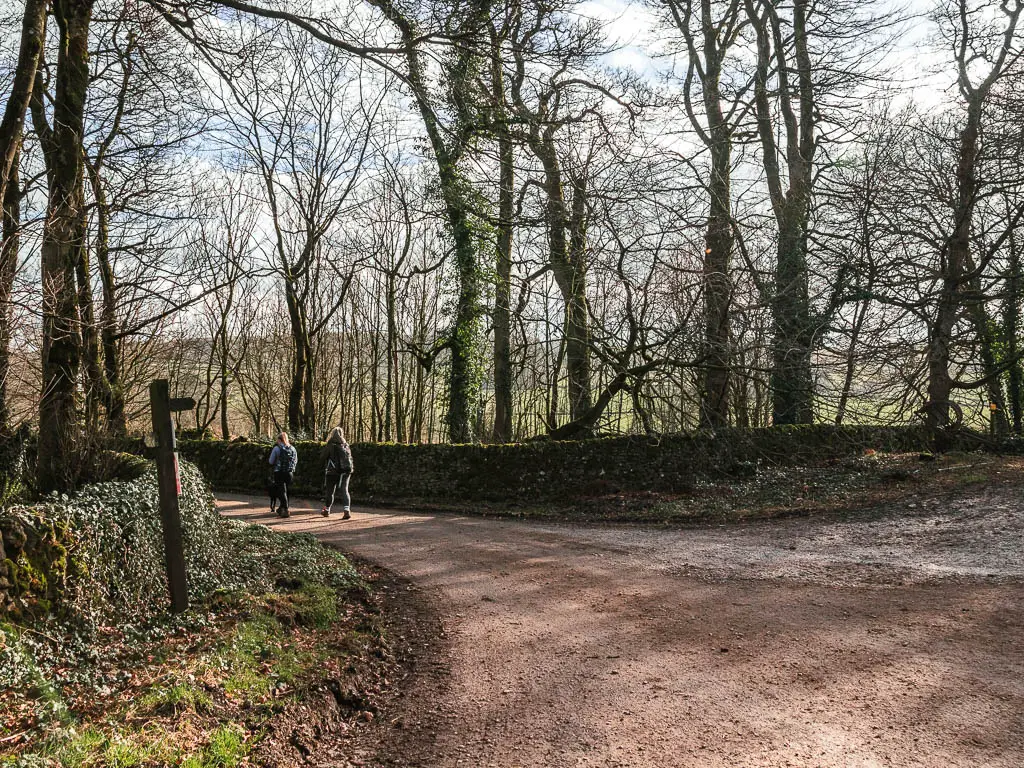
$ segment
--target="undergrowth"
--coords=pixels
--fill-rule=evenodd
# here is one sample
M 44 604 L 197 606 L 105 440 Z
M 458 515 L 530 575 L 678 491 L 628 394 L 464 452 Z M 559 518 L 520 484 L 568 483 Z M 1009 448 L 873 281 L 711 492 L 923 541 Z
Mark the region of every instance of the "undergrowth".
M 22 624 L 0 623 L 0 766 L 15 768 L 182 766 L 189 768 L 227 768 L 251 764 L 272 725 L 327 680 L 343 679 L 355 656 L 379 652 L 387 644 L 367 604 L 368 590 L 347 559 L 307 535 L 278 534 L 263 527 L 222 520 L 226 564 L 217 587 L 180 617 L 162 613 L 85 628 L 50 618 Z

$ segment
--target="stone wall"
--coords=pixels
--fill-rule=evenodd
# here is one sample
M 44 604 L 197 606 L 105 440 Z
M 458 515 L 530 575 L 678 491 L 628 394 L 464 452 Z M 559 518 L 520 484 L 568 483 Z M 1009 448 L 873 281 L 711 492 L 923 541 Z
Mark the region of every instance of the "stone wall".
M 360 504 L 393 503 L 405 500 L 425 500 L 439 503 L 488 501 L 513 502 L 553 501 L 630 491 L 682 492 L 697 481 L 752 474 L 759 465 L 774 465 L 826 463 L 870 449 L 881 451 L 917 451 L 929 446 L 924 430 L 909 428 L 850 427 L 817 425 L 670 435 L 659 438 L 625 437 L 566 442 L 543 441 L 506 445 L 442 445 L 357 444 L 352 446 L 355 468 L 350 489 Z M 179 441 L 180 454 L 197 465 L 216 489 L 263 493 L 271 473 L 267 461 L 271 446 L 252 442 Z M 298 495 L 319 495 L 323 479 L 320 443 L 300 442 L 294 444 L 300 456 L 292 492 Z

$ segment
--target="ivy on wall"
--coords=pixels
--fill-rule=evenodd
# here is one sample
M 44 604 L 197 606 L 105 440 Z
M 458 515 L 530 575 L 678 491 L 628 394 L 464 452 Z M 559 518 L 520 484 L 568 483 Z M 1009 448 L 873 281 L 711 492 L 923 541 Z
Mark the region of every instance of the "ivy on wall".
M 122 479 L 88 486 L 72 496 L 55 494 L 36 504 L 0 507 L 0 619 L 22 620 L 55 612 L 94 622 L 115 615 L 122 619 L 146 616 L 168 601 L 156 473 L 153 465 L 130 456 L 123 464 Z M 196 466 L 181 461 L 182 489 L 180 504 L 191 593 L 201 595 L 218 582 L 225 565 L 224 534 L 206 482 Z

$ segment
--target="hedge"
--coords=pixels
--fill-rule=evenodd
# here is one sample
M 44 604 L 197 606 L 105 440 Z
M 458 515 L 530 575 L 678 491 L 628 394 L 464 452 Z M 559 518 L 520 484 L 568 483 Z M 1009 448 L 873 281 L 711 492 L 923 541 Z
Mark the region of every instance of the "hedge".
M 350 488 L 358 503 L 398 503 L 404 501 L 461 502 L 498 501 L 514 503 L 568 499 L 633 491 L 679 492 L 689 489 L 697 481 L 752 473 L 759 464 L 807 464 L 832 461 L 871 449 L 882 451 L 915 451 L 928 447 L 927 433 L 922 429 L 817 425 L 749 430 L 738 429 L 670 435 L 656 439 L 634 436 L 568 442 L 540 441 L 511 445 L 357 444 L 353 446 L 355 469 Z M 267 463 L 271 446 L 259 442 L 179 441 L 180 453 L 199 467 L 216 489 L 263 493 L 271 470 Z M 321 442 L 296 442 L 299 460 L 292 492 L 298 495 L 319 495 L 322 484 Z
M 122 461 L 121 479 L 87 486 L 72 496 L 54 495 L 31 505 L 0 506 L 0 617 L 17 621 L 53 613 L 100 621 L 116 616 L 121 620 L 145 616 L 165 606 L 168 600 L 155 466 L 130 456 L 131 461 Z M 182 492 L 180 502 L 191 591 L 197 597 L 214 585 L 225 564 L 224 533 L 206 482 L 195 465 L 181 462 Z

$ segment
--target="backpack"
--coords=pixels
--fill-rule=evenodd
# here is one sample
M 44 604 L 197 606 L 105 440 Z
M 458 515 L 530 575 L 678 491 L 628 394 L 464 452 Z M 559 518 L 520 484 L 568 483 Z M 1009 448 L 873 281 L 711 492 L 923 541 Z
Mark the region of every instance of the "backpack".
M 349 473 L 353 470 L 351 455 L 347 445 L 339 443 L 335 443 L 330 446 L 327 458 L 325 470 L 325 474 L 330 475 L 339 475 Z
M 276 461 L 275 470 L 279 472 L 292 473 L 295 467 L 297 455 L 295 449 L 291 446 L 279 445 L 278 456 Z

